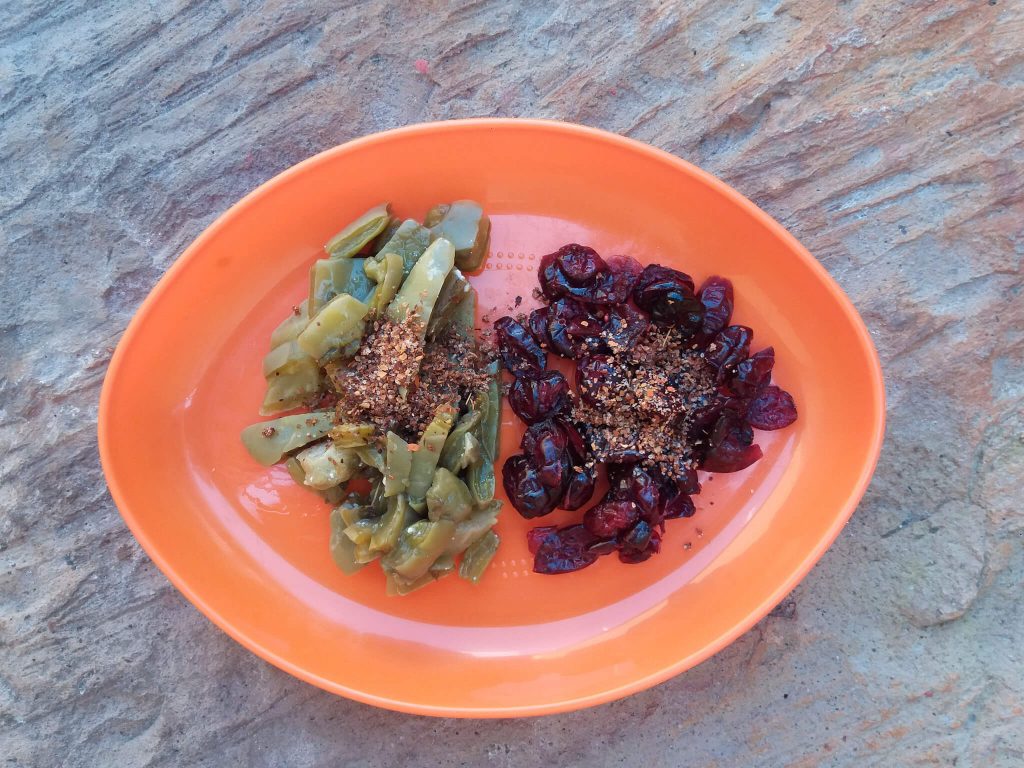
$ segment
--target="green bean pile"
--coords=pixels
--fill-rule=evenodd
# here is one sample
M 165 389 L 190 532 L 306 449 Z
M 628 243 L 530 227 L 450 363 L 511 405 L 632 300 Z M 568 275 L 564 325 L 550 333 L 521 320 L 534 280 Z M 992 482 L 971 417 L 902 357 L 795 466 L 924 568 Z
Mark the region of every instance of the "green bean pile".
M 388 594 L 404 595 L 453 572 L 476 584 L 481 577 L 500 543 L 492 530 L 502 503 L 494 499 L 494 472 L 501 408 L 497 361 L 486 363 L 484 385 L 455 402 L 438 407 L 416 443 L 371 422 L 348 423 L 332 410 L 310 410 L 251 425 L 240 436 L 253 458 L 267 466 L 282 462 L 297 483 L 315 492 L 334 507 L 330 515 L 330 551 L 336 565 L 348 575 L 378 559 L 385 574 Z M 422 222 L 393 219 L 388 203 L 374 207 L 325 244 L 326 257 L 311 266 L 309 296 L 274 330 L 262 365 L 268 388 L 260 411 L 263 416 L 310 406 L 332 391 L 329 371 L 346 366 L 372 336 L 367 333 L 376 321 L 403 323 L 412 319 L 422 342 L 452 332 L 474 346 L 475 293 L 461 272 L 479 269 L 487 250 L 490 222 L 475 202 L 460 201 L 433 207 Z

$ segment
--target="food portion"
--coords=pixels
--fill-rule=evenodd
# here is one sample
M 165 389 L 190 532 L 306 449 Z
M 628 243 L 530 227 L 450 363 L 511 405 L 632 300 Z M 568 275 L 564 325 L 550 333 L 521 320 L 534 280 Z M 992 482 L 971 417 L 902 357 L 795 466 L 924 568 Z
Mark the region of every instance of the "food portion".
M 528 425 L 518 453 L 508 458 L 503 467 L 503 485 L 513 506 L 527 519 L 545 516 L 557 508 L 582 511 L 592 499 L 602 465 L 608 477 L 609 491 L 572 526 L 538 526 L 527 537 L 537 573 L 556 574 L 580 570 L 613 551 L 623 563 L 641 563 L 660 551 L 667 520 L 695 515 L 693 496 L 701 491 L 697 471 L 730 472 L 744 470 L 763 456 L 752 431 L 782 429 L 797 420 L 794 398 L 770 382 L 775 354 L 771 346 L 750 355 L 753 330 L 731 323 L 734 298 L 731 281 L 713 275 L 698 289 L 687 274 L 655 263 L 644 267 L 627 255 L 604 259 L 590 248 L 572 243 L 542 258 L 539 274 L 541 306 L 527 316 L 499 318 L 494 324 L 501 359 L 514 378 L 507 393 L 511 408 Z M 547 367 L 549 352 L 575 361 L 575 391 L 562 373 Z
M 245 428 L 241 439 L 254 459 L 267 466 L 283 462 L 294 481 L 323 497 L 333 508 L 329 515 L 330 553 L 341 571 L 352 573 L 377 560 L 385 573 L 388 594 L 404 595 L 453 572 L 474 583 L 481 579 L 499 544 L 493 529 L 501 504 L 494 498 L 500 412 L 499 365 L 493 351 L 479 343 L 474 332 L 476 295 L 462 271 L 479 269 L 487 252 L 490 224 L 479 205 L 468 200 L 433 207 L 423 222 L 394 219 L 387 204 L 372 208 L 325 244 L 326 257 L 312 264 L 308 295 L 273 332 L 262 370 L 268 386 L 260 413 L 266 415 L 303 410 Z

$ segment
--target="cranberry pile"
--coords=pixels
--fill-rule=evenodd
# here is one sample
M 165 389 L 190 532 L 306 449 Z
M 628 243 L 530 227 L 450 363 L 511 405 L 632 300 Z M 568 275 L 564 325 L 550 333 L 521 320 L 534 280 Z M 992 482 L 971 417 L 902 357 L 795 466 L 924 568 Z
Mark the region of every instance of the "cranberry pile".
M 513 506 L 526 518 L 539 518 L 557 509 L 580 510 L 592 499 L 599 463 L 606 467 L 610 488 L 601 501 L 584 512 L 581 525 L 537 527 L 528 536 L 536 573 L 555 574 L 578 570 L 615 551 L 622 562 L 640 563 L 659 551 L 666 520 L 694 515 L 693 495 L 700 491 L 696 468 L 711 472 L 741 471 L 763 456 L 753 439 L 753 428 L 772 431 L 789 425 L 798 417 L 792 396 L 770 382 L 775 353 L 771 346 L 750 355 L 752 329 L 730 324 L 734 294 L 730 280 L 712 275 L 698 290 L 687 274 L 655 264 L 642 267 L 631 257 L 613 256 L 605 260 L 591 248 L 572 243 L 543 258 L 539 270 L 540 289 L 546 304 L 520 320 L 504 316 L 494 323 L 500 353 L 506 369 L 515 377 L 507 395 L 513 411 L 528 425 L 519 454 L 509 457 L 503 468 L 503 485 Z M 634 391 L 643 381 L 655 381 L 656 395 L 676 391 L 675 383 L 687 390 L 675 400 L 677 413 L 644 412 Z M 593 415 L 613 406 L 612 396 L 620 404 L 626 401 L 643 423 L 625 424 L 610 437 L 606 426 L 602 431 Z M 578 395 L 560 372 L 547 368 L 547 351 L 575 360 Z M 659 437 L 667 424 L 676 426 L 676 444 L 650 449 L 651 435 Z M 673 344 L 675 356 L 652 360 L 649 350 Z M 674 361 L 679 370 L 666 370 L 662 359 Z

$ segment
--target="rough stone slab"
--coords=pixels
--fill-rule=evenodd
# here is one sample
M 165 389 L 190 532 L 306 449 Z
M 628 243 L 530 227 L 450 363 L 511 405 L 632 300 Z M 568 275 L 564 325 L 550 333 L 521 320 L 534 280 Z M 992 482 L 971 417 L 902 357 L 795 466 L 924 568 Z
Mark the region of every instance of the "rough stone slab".
M 1024 297 L 1024 7 L 1013 0 L 914 2 L 587 2 L 361 3 L 171 1 L 155 3 L 9 0 L 0 4 L 0 655 L 0 758 L 9 766 L 455 766 L 1019 766 L 1024 764 Z M 774 215 L 819 257 L 863 311 L 888 374 L 889 429 L 877 477 L 859 510 L 835 545 L 785 605 L 713 660 L 650 691 L 589 711 L 530 720 L 485 722 L 428 719 L 385 712 L 328 695 L 268 666 L 219 632 L 168 585 L 123 526 L 105 490 L 94 443 L 97 396 L 110 352 L 138 303 L 176 255 L 219 213 L 258 183 L 319 150 L 362 134 L 413 122 L 476 115 L 546 116 L 604 127 L 663 147 L 721 176 Z

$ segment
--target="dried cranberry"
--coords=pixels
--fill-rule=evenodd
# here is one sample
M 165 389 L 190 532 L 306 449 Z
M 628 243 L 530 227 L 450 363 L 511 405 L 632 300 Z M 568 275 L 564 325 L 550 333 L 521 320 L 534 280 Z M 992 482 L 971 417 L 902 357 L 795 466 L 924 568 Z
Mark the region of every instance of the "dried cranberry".
M 737 325 L 731 325 L 716 334 L 708 345 L 705 354 L 705 360 L 715 368 L 724 371 L 732 369 L 747 357 L 753 336 L 753 332 L 749 327 Z
M 529 371 L 542 371 L 546 366 L 546 353 L 541 349 L 536 341 L 521 324 L 512 318 L 507 316 L 498 319 L 494 324 L 497 335 L 499 351 L 507 370 L 518 376 Z
M 717 276 L 711 276 L 703 284 L 698 295 L 700 300 L 704 307 L 704 316 L 700 332 L 706 337 L 710 338 L 722 330 L 729 324 L 733 308 L 733 289 L 731 281 L 723 277 Z
M 576 244 L 563 246 L 557 253 L 556 264 L 570 284 L 577 286 L 586 286 L 592 284 L 597 275 L 607 270 L 607 265 L 594 249 Z
M 534 561 L 534 571 L 543 574 L 559 574 L 579 570 L 595 562 L 599 555 L 589 550 L 596 542 L 596 538 L 580 524 L 560 529 L 544 537 L 537 548 Z
M 636 564 L 645 561 L 660 551 L 661 537 L 659 531 L 651 527 L 644 521 L 639 521 L 634 528 L 620 540 L 619 560 L 628 564 Z M 642 547 L 637 545 L 643 543 Z
M 551 344 L 551 340 L 548 331 L 548 307 L 544 306 L 536 309 L 531 312 L 528 318 L 528 326 L 531 334 L 539 345 L 543 348 L 548 348 Z
M 571 456 L 574 462 L 582 464 L 588 459 L 590 452 L 589 446 L 575 425 L 570 421 L 559 416 L 555 421 L 566 435 L 568 448 Z
M 550 488 L 560 488 L 567 477 L 570 467 L 566 434 L 555 422 L 545 420 L 531 425 L 524 434 L 521 444 L 524 454 L 533 466 L 541 483 Z
M 678 493 L 664 503 L 661 511 L 664 519 L 684 518 L 693 516 L 696 510 L 695 505 L 690 495 L 686 493 Z
M 527 534 L 527 542 L 529 551 L 532 555 L 536 553 L 542 541 L 549 535 L 557 532 L 557 526 L 542 526 L 531 529 Z
M 602 389 L 609 390 L 613 389 L 621 383 L 621 377 L 613 365 L 610 357 L 596 355 L 582 358 L 577 362 L 575 382 L 581 398 L 592 405 L 599 406 L 602 400 L 600 393 Z
M 614 276 L 602 258 L 591 248 L 577 244 L 570 244 L 542 258 L 539 273 L 539 279 L 542 291 L 549 299 L 571 297 L 584 301 L 598 303 L 613 303 L 613 292 Z
M 596 555 L 601 556 L 609 554 L 615 551 L 618 547 L 618 539 L 614 538 L 600 539 L 588 547 L 588 551 Z
M 629 300 L 636 283 L 644 268 L 633 257 L 622 255 L 616 255 L 607 258 L 607 265 L 613 277 L 611 289 L 608 298 L 611 303 L 623 304 Z
M 760 447 L 752 444 L 753 434 L 751 427 L 743 418 L 730 411 L 723 411 L 711 433 L 708 451 L 703 460 L 702 467 L 707 472 L 734 472 L 746 468 L 761 458 L 762 454 Z
M 570 387 L 563 374 L 553 369 L 541 372 L 525 372 L 517 377 L 510 388 L 508 397 L 511 408 L 522 420 L 529 424 L 567 412 L 571 405 Z
M 793 423 L 797 418 L 797 410 L 792 396 L 786 391 L 774 385 L 769 385 L 760 391 L 750 404 L 747 414 L 748 420 L 753 427 L 764 430 L 774 430 L 783 428 Z
M 619 470 L 615 473 L 615 487 L 628 498 L 635 503 L 642 517 L 658 522 L 661 497 L 658 481 L 654 476 L 641 466 L 636 463 Z
M 775 360 L 773 347 L 768 347 L 751 356 L 737 365 L 735 373 L 729 384 L 729 386 L 734 393 L 742 398 L 750 398 L 770 383 L 771 375 Z
M 623 493 L 609 493 L 602 502 L 592 507 L 584 514 L 583 525 L 597 537 L 604 538 L 616 535 L 634 525 L 640 518 L 640 511 L 636 504 Z
M 503 486 L 514 508 L 525 518 L 534 518 L 548 514 L 556 507 L 561 495 L 561 488 L 553 489 L 546 486 L 541 482 L 537 471 L 524 455 L 513 455 L 506 460 L 502 470 Z
M 648 329 L 650 322 L 645 315 L 627 304 L 608 306 L 602 337 L 614 352 L 632 349 L 640 338 Z
M 560 299 L 551 303 L 548 309 L 548 332 L 551 342 L 551 349 L 563 357 L 575 358 L 587 349 L 587 342 L 574 335 L 570 335 L 570 327 L 577 330 L 584 326 L 578 325 L 582 321 L 593 321 L 595 330 L 599 330 L 601 326 L 600 321 L 584 305 L 570 299 Z
M 643 271 L 634 288 L 633 297 L 638 307 L 648 312 L 655 322 L 673 325 L 685 334 L 691 334 L 700 329 L 703 320 L 704 306 L 694 293 L 693 281 L 689 276 L 682 272 L 658 265 L 648 265 Z
M 569 472 L 569 478 L 559 506 L 563 509 L 573 511 L 581 508 L 590 501 L 597 483 L 593 469 L 582 467 L 572 467 Z

